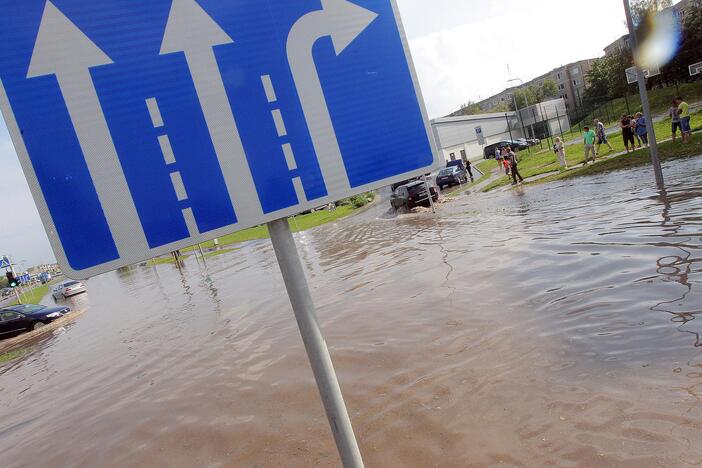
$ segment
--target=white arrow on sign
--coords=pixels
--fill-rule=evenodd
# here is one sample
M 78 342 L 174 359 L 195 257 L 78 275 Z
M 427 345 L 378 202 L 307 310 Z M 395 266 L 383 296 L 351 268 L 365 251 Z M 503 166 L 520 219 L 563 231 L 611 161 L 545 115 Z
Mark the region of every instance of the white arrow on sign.
M 131 251 L 148 252 L 147 242 L 104 115 L 89 68 L 113 63 L 111 59 L 63 14 L 51 1 L 47 1 L 26 78 L 55 75 L 63 96 L 86 162 L 116 246 L 121 255 L 130 246 Z
M 262 215 L 262 209 L 242 142 L 214 52 L 213 47 L 235 42 L 194 0 L 173 0 L 160 52 L 161 55 L 173 53 L 184 52 L 209 131 L 238 220 L 257 218 Z
M 322 9 L 306 14 L 294 24 L 288 36 L 286 48 L 288 60 L 324 180 L 330 197 L 350 191 L 350 184 L 336 135 L 312 52 L 314 44 L 322 37 L 331 36 L 337 57 L 376 19 L 378 15 L 347 0 L 322 0 Z

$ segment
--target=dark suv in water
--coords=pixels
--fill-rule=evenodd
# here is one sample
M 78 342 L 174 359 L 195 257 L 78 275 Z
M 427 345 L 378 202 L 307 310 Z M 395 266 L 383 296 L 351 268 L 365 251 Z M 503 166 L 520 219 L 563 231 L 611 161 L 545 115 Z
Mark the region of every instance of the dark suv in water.
M 430 206 L 430 202 L 426 188 L 427 184 L 423 181 L 419 180 L 395 188 L 391 198 L 391 204 L 394 209 L 397 210 L 403 207 L 410 210 L 418 206 Z M 431 197 L 434 202 L 438 201 L 438 192 L 434 186 L 430 186 Z

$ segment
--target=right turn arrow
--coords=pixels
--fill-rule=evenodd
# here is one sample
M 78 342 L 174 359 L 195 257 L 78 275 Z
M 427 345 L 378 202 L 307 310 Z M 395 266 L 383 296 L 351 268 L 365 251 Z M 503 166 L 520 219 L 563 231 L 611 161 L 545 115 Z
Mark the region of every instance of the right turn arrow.
M 286 49 L 289 63 L 294 80 L 329 197 L 337 198 L 350 191 L 350 184 L 343 159 L 312 52 L 314 44 L 323 37 L 331 36 L 335 51 L 338 57 L 379 15 L 347 0 L 322 0 L 322 9 L 306 14 L 294 24 L 288 36 Z

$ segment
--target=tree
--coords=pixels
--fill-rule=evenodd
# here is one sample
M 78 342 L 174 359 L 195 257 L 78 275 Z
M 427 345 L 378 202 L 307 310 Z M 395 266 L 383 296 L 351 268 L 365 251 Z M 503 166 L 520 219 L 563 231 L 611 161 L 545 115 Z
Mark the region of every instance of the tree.
M 544 82 L 540 89 L 540 97 L 539 102 L 548 98 L 555 98 L 558 94 L 558 90 L 556 82 L 552 80 L 548 79 L 544 81 Z
M 588 72 L 587 76 L 590 86 L 584 91 L 583 98 L 583 102 L 586 104 L 596 104 L 601 102 L 610 98 L 608 64 L 606 58 L 605 58 L 595 60 L 592 64 L 591 70 Z
M 462 115 L 473 115 L 480 114 L 482 111 L 478 104 L 472 101 L 468 101 L 467 103 L 461 105 L 459 113 Z

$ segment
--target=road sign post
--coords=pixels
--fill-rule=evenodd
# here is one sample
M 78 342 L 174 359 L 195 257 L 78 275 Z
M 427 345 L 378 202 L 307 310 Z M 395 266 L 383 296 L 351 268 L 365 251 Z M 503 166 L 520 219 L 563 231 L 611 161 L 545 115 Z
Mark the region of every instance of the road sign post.
M 0 33 L 0 106 L 52 246 L 65 275 L 79 280 L 215 239 L 243 229 L 268 223 L 283 276 L 344 466 L 362 467 L 361 456 L 322 335 L 302 267 L 287 220 L 289 216 L 431 172 L 444 162 L 432 141 L 429 123 L 395 0 L 354 2 L 350 0 L 233 2 L 229 0 L 153 0 L 127 3 L 104 0 L 37 0 L 31 9 L 12 1 L 0 3 L 0 15 L 8 20 Z
M 305 274 L 287 218 L 267 223 L 274 248 L 289 297 L 317 384 L 339 453 L 345 468 L 356 468 L 363 467 L 363 463 L 329 352 L 322 334 Z
M 637 78 L 643 111 L 647 121 L 647 128 L 649 135 L 649 147 L 656 183 L 659 189 L 665 188 L 663 173 L 658 155 L 658 149 L 653 119 L 650 106 L 646 84 L 646 77 L 643 70 L 638 65 L 635 67 Z M 634 52 L 638 49 L 638 43 L 630 7 L 629 0 L 623 0 L 626 17 L 630 35 L 631 47 Z M 653 76 L 650 70 L 648 75 Z

